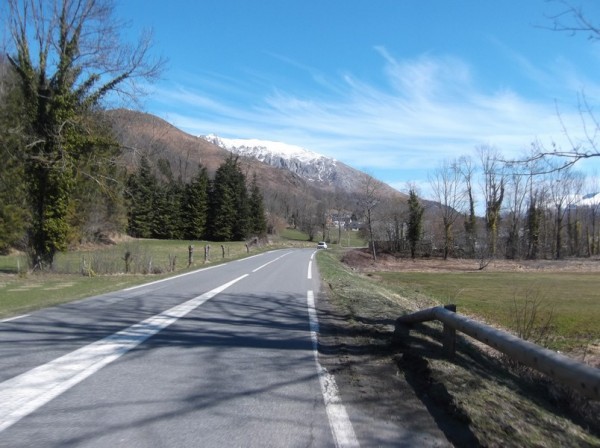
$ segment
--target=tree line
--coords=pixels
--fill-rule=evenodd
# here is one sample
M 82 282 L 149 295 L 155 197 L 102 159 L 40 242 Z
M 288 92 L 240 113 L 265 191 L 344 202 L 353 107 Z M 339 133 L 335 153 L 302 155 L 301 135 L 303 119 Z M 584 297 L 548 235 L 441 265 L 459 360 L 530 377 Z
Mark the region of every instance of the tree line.
M 237 158 L 232 155 L 217 169 L 214 179 L 210 179 L 205 167 L 199 166 L 197 173 L 187 184 L 174 179 L 168 162 L 158 160 L 158 175 L 152 168 L 147 157 L 143 156 L 136 172 L 129 176 L 126 189 L 128 206 L 127 219 L 127 232 L 132 236 L 142 238 L 205 240 L 222 241 L 243 240 L 251 236 L 262 236 L 267 232 L 267 226 L 263 198 L 255 175 L 249 185 L 241 169 Z
M 429 256 L 477 258 L 482 261 L 500 257 L 510 259 L 560 259 L 566 257 L 588 257 L 600 255 L 600 186 L 596 178 L 587 178 L 571 166 L 554 165 L 551 170 L 550 160 L 525 157 L 519 162 L 507 161 L 498 149 L 485 144 L 477 148 L 475 158 L 465 156 L 441 162 L 429 175 L 429 184 L 432 195 L 431 200 L 417 199 L 423 209 L 420 215 L 417 205 L 416 188 L 412 185 L 408 202 L 395 199 L 379 198 L 376 208 L 364 213 L 371 221 L 371 240 L 382 250 L 398 253 L 405 252 L 412 255 Z M 365 189 L 364 197 L 374 195 Z M 582 203 L 584 197 L 596 199 Z M 417 226 L 418 219 L 423 223 Z

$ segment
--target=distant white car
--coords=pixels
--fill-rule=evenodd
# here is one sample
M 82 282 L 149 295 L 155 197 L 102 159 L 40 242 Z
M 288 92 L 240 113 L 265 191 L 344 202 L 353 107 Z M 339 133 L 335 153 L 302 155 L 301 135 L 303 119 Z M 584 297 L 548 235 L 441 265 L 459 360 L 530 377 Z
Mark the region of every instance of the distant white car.
M 327 245 L 326 242 L 319 242 L 317 245 L 317 249 L 327 249 Z

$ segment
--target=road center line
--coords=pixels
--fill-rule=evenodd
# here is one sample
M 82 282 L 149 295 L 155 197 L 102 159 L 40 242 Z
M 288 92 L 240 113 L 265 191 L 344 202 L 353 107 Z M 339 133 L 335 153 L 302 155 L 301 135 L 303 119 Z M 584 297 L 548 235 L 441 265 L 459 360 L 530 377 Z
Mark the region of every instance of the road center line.
M 237 282 L 249 275 L 245 274 L 225 284 L 116 333 L 94 343 L 90 344 L 22 374 L 0 383 L 0 433 L 24 417 L 115 360 Z
M 278 257 L 277 258 L 266 263 L 253 270 L 252 273 L 254 273 L 258 271 L 272 263 L 273 263 L 290 254 L 292 252 L 288 252 Z
M 309 317 L 310 331 L 314 357 L 330 426 L 336 447 L 360 447 L 359 443 L 357 439 L 351 422 L 339 395 L 338 389 L 333 375 L 329 374 L 326 369 L 322 367 L 318 359 L 318 341 L 319 325 L 315 307 L 314 296 L 313 291 L 307 291 L 307 305 Z
M 312 260 L 310 260 L 308 266 L 307 279 L 312 279 Z

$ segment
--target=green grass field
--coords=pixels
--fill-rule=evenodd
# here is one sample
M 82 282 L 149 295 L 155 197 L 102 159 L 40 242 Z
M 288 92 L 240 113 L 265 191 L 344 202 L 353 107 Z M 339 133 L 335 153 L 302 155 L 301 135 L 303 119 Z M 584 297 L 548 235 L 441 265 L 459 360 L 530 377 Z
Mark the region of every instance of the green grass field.
M 89 296 L 95 295 L 162 278 L 178 273 L 243 257 L 248 254 L 244 242 L 212 243 L 193 241 L 161 240 L 140 240 L 133 239 L 113 245 L 87 248 L 57 254 L 51 272 L 28 272 L 26 255 L 0 256 L 0 317 L 7 317 Z M 193 264 L 188 266 L 188 248 L 190 244 L 194 245 Z M 130 255 L 129 273 L 125 273 L 125 255 L 128 251 Z M 266 247 L 251 247 L 250 254 L 266 250 Z M 205 246 L 210 245 L 209 261 L 205 263 Z
M 333 247 L 341 247 L 345 248 L 352 247 L 366 247 L 366 242 L 357 231 L 350 231 L 342 230 L 341 233 L 336 229 L 331 228 L 328 232 L 328 236 L 326 240 L 329 245 Z M 318 233 L 314 238 L 314 242 L 309 242 L 309 238 L 307 234 L 297 229 L 287 228 L 280 232 L 280 237 L 285 240 L 315 244 L 319 241 L 322 241 L 322 234 Z
M 554 343 L 556 347 L 600 340 L 600 276 L 596 273 L 563 273 L 559 272 L 547 273 L 510 272 L 429 273 L 407 272 L 380 272 L 375 275 L 386 285 L 406 295 L 423 294 L 436 300 L 442 304 L 455 303 L 459 312 L 480 317 L 486 321 L 514 330 L 517 315 L 522 315 L 526 303 L 530 306 L 534 301 L 540 304 L 537 309 L 540 322 L 551 313 L 552 331 L 558 338 Z

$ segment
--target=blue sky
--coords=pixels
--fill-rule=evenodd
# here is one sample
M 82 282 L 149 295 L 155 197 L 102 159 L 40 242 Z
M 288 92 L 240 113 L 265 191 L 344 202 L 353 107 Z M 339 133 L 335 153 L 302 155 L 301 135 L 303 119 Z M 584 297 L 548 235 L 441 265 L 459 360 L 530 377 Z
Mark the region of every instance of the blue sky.
M 600 43 L 590 42 L 584 34 L 572 36 L 547 29 L 553 22 L 547 17 L 562 10 L 561 3 L 542 0 L 425 0 L 174 0 L 170 3 L 144 0 L 126 0 L 118 3 L 117 16 L 131 21 L 131 34 L 145 28 L 153 28 L 156 51 L 170 59 L 162 80 L 152 86 L 143 107 L 193 135 L 214 133 L 228 138 L 257 138 L 299 145 L 364 170 L 404 192 L 408 181 L 425 186 L 428 175 L 440 162 L 464 155 L 474 156 L 478 145 L 493 145 L 508 157 L 517 157 L 536 140 L 548 145 L 554 140 L 565 148 L 567 144 L 558 113 L 573 139 L 583 136 L 576 98 L 583 92 L 592 104 L 600 105 Z M 600 0 L 573 0 L 574 4 L 582 4 L 588 16 L 600 20 Z M 600 159 L 579 164 L 579 169 L 593 171 Z

